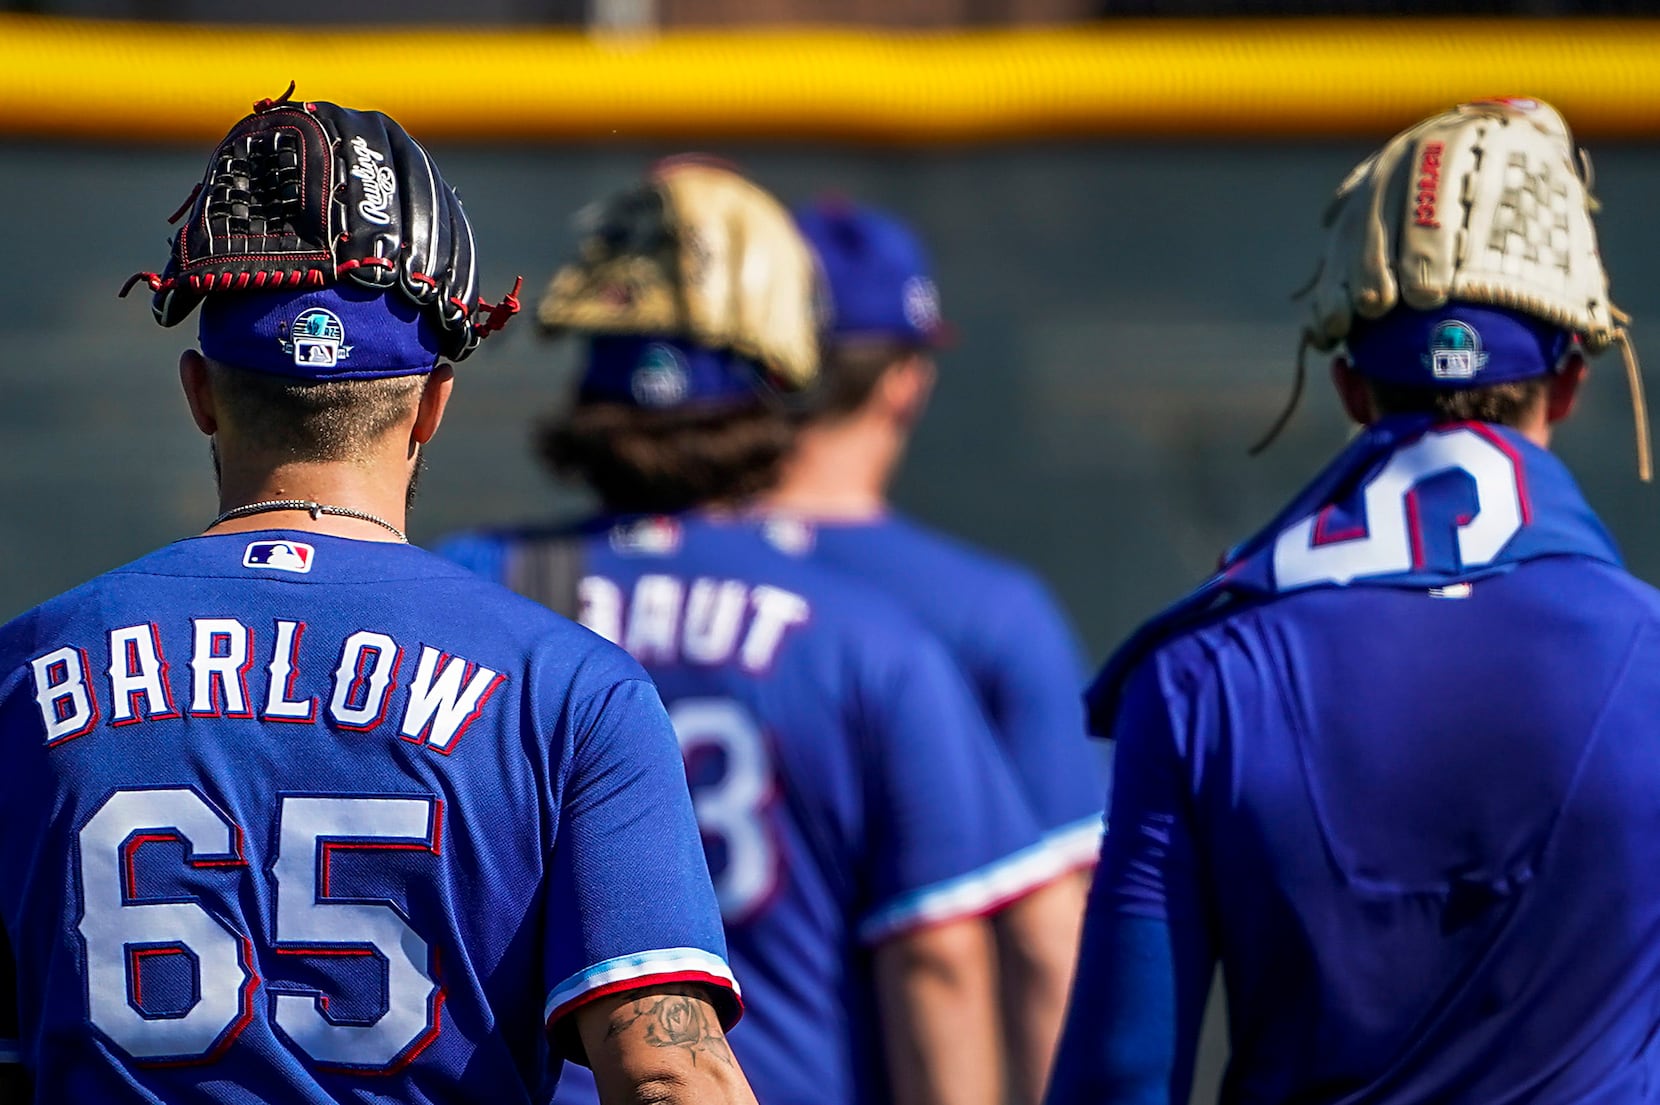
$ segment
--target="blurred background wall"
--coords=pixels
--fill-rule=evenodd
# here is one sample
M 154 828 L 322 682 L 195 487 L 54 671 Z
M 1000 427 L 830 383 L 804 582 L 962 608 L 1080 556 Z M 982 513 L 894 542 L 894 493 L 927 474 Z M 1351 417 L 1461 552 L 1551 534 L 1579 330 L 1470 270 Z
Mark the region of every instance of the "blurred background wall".
M 895 209 L 915 221 L 935 250 L 946 311 L 962 332 L 959 345 L 942 356 L 941 388 L 898 487 L 898 501 L 920 516 L 1032 563 L 1053 583 L 1097 658 L 1136 622 L 1207 574 L 1222 548 L 1261 522 L 1343 441 L 1346 431 L 1317 362 L 1303 408 L 1281 441 L 1256 460 L 1244 455 L 1288 395 L 1300 314 L 1290 295 L 1313 270 L 1320 210 L 1334 185 L 1368 147 L 1356 142 L 1203 145 L 1105 142 L 1082 145 L 1034 144 L 922 152 L 841 148 L 717 147 L 789 200 L 832 189 Z M 123 301 L 114 296 L 128 274 L 164 263 L 169 215 L 200 173 L 201 150 L 0 145 L 0 196 L 26 216 L 9 229 L 19 304 L 0 315 L 6 389 L 1 406 L 0 617 L 160 544 L 199 530 L 215 511 L 206 444 L 188 422 L 176 385 L 176 354 L 194 340 L 194 318 L 172 331 L 154 325 L 143 286 Z M 460 367 L 457 401 L 433 450 L 413 523 L 418 541 L 459 526 L 580 511 L 581 501 L 541 477 L 528 453 L 529 423 L 565 391 L 569 350 L 540 341 L 525 317 Z M 587 201 L 627 181 L 663 149 L 489 149 L 451 145 L 433 151 L 473 213 L 490 296 L 524 273 L 530 300 L 573 243 L 570 215 Z M 1635 482 L 1629 404 L 1617 362 L 1603 361 L 1579 417 L 1562 430 L 1560 446 L 1641 575 L 1660 580 L 1660 492 Z M 1638 350 L 1660 359 L 1645 323 L 1660 302 L 1660 228 L 1648 200 L 1660 191 L 1660 150 L 1625 144 L 1595 149 L 1606 253 L 1617 301 L 1635 314 Z
M 616 22 L 648 22 L 662 26 L 820 24 L 919 27 L 952 27 L 1061 22 L 1143 16 L 1170 17 L 1330 15 L 1509 15 L 1529 17 L 1654 15 L 1660 7 L 1654 0 L 1316 0 L 470 0 L 462 17 L 454 3 L 443 0 L 360 0 L 345 5 L 334 0 L 286 0 L 279 13 L 265 7 L 233 5 L 221 0 L 5 0 L 0 11 L 127 19 L 237 23 L 339 24 L 376 22 L 429 23 L 574 24 Z

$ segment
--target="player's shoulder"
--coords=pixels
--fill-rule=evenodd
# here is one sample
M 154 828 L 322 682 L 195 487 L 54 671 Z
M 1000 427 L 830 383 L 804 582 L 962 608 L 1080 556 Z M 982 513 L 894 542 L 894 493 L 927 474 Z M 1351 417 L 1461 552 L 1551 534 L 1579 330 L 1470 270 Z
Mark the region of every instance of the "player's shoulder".
M 1586 598 L 1595 601 L 1610 598 L 1630 612 L 1651 622 L 1660 622 L 1660 590 L 1622 568 L 1608 563 L 1572 558 L 1572 576 L 1560 570 L 1568 565 L 1545 562 L 1562 583 L 1577 584 Z
M 819 655 L 835 651 L 865 667 L 888 668 L 907 665 L 911 652 L 944 650 L 935 635 L 906 605 L 887 592 L 837 567 L 779 549 L 774 535 L 751 520 L 718 516 L 692 515 L 681 519 L 681 565 L 695 572 L 737 578 L 753 586 L 771 587 L 801 597 L 810 611 L 801 636 L 805 648 Z
M 1047 589 L 1035 572 L 1019 562 L 978 545 L 964 538 L 925 524 L 900 512 L 889 512 L 880 519 L 866 524 L 845 527 L 847 533 L 889 552 L 915 559 L 919 564 L 993 591 L 1044 593 Z M 828 541 L 837 540 L 842 527 L 828 522 L 821 527 Z
M 1475 581 L 1434 588 L 1360 586 L 1312 588 L 1272 597 L 1227 602 L 1163 638 L 1146 655 L 1164 683 L 1191 685 L 1245 658 L 1245 667 L 1255 669 L 1247 654 L 1266 656 L 1310 642 L 1363 630 L 1407 640 L 1423 637 L 1427 646 L 1441 623 L 1435 616 L 1457 610 L 1470 620 L 1461 626 L 1478 638 L 1483 634 L 1523 637 L 1545 652 L 1599 643 L 1617 651 L 1644 629 L 1660 650 L 1660 591 L 1617 565 L 1582 556 L 1555 556 L 1524 562 L 1513 570 Z
M 17 615 L 0 627 L 0 663 L 10 667 L 17 653 L 33 650 L 41 641 L 52 639 L 61 628 L 105 607 L 112 584 L 120 580 L 115 571 L 107 572 L 48 599 Z
M 509 550 L 524 537 L 524 530 L 507 527 L 464 529 L 446 534 L 432 543 L 429 548 L 433 554 L 464 568 L 484 578 L 499 581 L 504 577 L 506 558 Z
M 30 632 L 46 632 L 118 608 L 128 597 L 142 592 L 147 578 L 158 574 L 180 576 L 187 574 L 179 569 L 189 554 L 189 540 L 183 540 L 167 545 L 106 571 L 43 601 L 0 627 L 0 642 L 9 643 Z

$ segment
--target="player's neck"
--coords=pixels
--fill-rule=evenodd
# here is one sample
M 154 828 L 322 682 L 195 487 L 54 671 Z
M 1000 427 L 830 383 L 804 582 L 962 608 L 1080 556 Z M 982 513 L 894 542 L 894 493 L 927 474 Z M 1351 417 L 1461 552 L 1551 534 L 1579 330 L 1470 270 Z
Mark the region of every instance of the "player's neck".
M 864 414 L 828 425 L 810 426 L 801 432 L 791 455 L 786 459 L 779 482 L 762 500 L 762 506 L 821 519 L 864 520 L 881 516 L 887 509 L 887 490 L 906 443 L 900 430 L 883 420 Z
M 406 529 L 407 482 L 401 466 L 356 464 L 351 462 L 297 463 L 255 467 L 222 462 L 220 474 L 220 513 L 261 503 L 300 500 L 367 513 L 402 531 Z M 364 540 L 397 541 L 397 537 L 389 530 L 371 521 L 328 514 L 313 516 L 304 509 L 262 511 L 217 523 L 210 533 L 234 533 L 276 528 L 300 530 Z

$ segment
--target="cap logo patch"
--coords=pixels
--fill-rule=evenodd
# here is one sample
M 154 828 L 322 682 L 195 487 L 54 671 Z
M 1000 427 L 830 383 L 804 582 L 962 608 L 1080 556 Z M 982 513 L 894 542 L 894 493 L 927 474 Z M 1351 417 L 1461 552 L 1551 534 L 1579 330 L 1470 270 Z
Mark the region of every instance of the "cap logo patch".
M 246 546 L 242 563 L 244 567 L 271 569 L 303 574 L 311 571 L 315 554 L 314 547 L 306 543 L 290 541 L 255 541 Z
M 630 379 L 630 391 L 637 403 L 646 408 L 665 408 L 677 405 L 687 398 L 690 385 L 687 369 L 676 349 L 665 344 L 653 343 L 644 350 Z
M 1438 324 L 1430 334 L 1429 352 L 1421 359 L 1437 380 L 1470 380 L 1484 368 L 1488 360 L 1488 354 L 1483 351 L 1479 333 L 1466 323 L 1456 320 L 1447 320 Z
M 359 202 L 357 210 L 364 219 L 378 226 L 385 226 L 390 224 L 390 208 L 396 193 L 396 180 L 394 170 L 385 164 L 385 155 L 371 147 L 362 136 L 354 136 L 349 142 L 352 152 L 352 164 L 350 175 L 359 180 L 364 191 L 364 199 Z
M 340 319 L 332 312 L 322 307 L 312 307 L 300 313 L 289 329 L 287 338 L 279 338 L 283 352 L 291 354 L 294 365 L 311 369 L 331 368 L 350 357 L 352 347 L 344 344 L 344 329 Z
M 938 328 L 941 320 L 941 312 L 937 288 L 932 280 L 923 276 L 912 276 L 905 281 L 902 288 L 902 309 L 907 322 L 915 329 L 926 332 Z

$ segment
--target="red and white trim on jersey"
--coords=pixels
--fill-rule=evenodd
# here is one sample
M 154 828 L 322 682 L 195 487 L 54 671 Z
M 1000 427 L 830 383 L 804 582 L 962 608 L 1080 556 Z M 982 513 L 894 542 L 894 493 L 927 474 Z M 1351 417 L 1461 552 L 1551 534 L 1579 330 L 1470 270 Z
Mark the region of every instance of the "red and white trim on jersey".
M 701 949 L 684 947 L 649 951 L 611 958 L 577 973 L 553 988 L 545 1004 L 545 1020 L 550 1028 L 577 1008 L 600 997 L 626 990 L 688 982 L 708 985 L 730 994 L 731 1000 L 715 1002 L 724 1028 L 729 1029 L 742 1014 L 741 991 L 726 962 L 720 957 Z
M 1099 857 L 1105 825 L 1102 815 L 1097 814 L 1047 832 L 1043 838 L 1043 847 L 1053 850 L 1069 870 L 1077 870 L 1095 865 Z
M 969 873 L 904 894 L 868 915 L 859 925 L 858 936 L 866 944 L 876 944 L 915 929 L 989 914 L 1078 868 L 1075 846 L 1061 847 L 1046 839 Z

